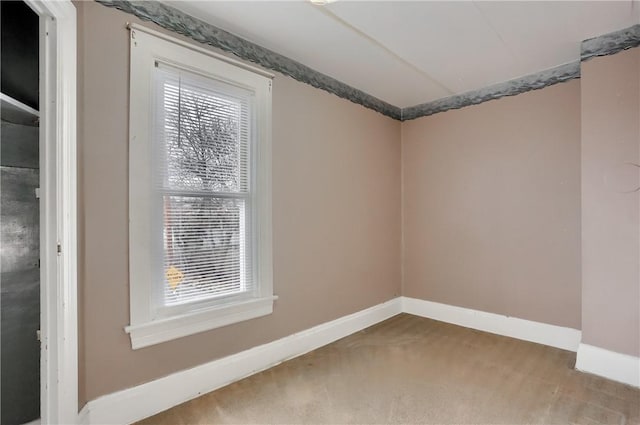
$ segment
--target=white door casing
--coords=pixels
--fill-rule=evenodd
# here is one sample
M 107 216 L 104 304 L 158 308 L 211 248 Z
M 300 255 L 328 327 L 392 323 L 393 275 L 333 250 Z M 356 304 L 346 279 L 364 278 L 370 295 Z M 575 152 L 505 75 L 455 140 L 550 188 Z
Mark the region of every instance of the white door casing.
M 40 159 L 41 289 L 41 416 L 43 424 L 77 424 L 78 410 L 77 271 L 77 193 L 76 124 L 76 33 L 77 29 L 76 10 L 70 0 L 24 0 L 40 17 Z

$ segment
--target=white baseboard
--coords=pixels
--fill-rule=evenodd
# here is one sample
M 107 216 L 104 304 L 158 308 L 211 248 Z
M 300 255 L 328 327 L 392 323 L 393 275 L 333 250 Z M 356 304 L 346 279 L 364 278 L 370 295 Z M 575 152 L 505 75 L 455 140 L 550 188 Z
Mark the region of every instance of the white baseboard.
M 190 369 L 176 373 L 138 386 L 104 396 L 91 401 L 83 408 L 79 415 L 79 424 L 130 424 L 207 393 L 265 369 L 323 346 L 401 313 L 401 301 L 399 297 L 387 302 L 260 346 Z
M 547 324 L 491 313 L 454 306 L 418 299 L 401 296 L 403 312 L 436 320 L 496 334 L 546 345 L 570 351 L 576 352 L 581 339 L 581 331 L 575 329 Z
M 578 352 L 578 369 L 637 386 L 637 382 L 630 378 L 635 370 L 636 380 L 638 376 L 638 359 L 620 354 L 580 344 L 581 334 L 579 330 L 542 323 L 407 297 L 399 297 L 387 302 L 260 346 L 134 387 L 104 396 L 89 402 L 79 414 L 79 424 L 127 424 L 143 419 L 209 392 L 340 339 L 403 312 L 488 332 Z
M 636 387 L 640 387 L 640 358 L 607 350 L 602 348 L 582 343 L 580 343 L 577 354 L 576 369 L 585 372 L 604 377 L 608 379 Z

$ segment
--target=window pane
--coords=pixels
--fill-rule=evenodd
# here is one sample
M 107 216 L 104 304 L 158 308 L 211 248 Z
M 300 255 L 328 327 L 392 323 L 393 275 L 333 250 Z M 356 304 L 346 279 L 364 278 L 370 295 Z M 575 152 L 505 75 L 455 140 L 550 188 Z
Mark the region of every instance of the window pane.
M 203 81 L 197 77 L 183 72 L 175 73 L 159 70 L 158 74 L 161 84 L 162 100 L 159 106 L 161 128 L 158 132 L 163 156 L 160 160 L 162 186 L 176 190 L 191 190 L 225 192 L 244 192 L 248 190 L 249 110 L 250 93 L 241 89 L 227 88 L 232 92 L 225 92 L 224 87 L 213 80 Z
M 245 201 L 241 199 L 230 199 L 206 197 L 164 196 L 164 287 L 165 305 L 174 305 L 213 297 L 240 293 L 249 289 L 247 276 L 251 276 L 245 265 L 251 262 L 246 261 L 245 248 L 246 233 L 245 224 Z

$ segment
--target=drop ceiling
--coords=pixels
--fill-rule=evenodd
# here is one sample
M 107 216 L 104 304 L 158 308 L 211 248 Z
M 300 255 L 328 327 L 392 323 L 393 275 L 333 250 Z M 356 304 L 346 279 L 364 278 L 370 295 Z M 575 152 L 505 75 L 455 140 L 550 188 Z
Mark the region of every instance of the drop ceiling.
M 454 1 L 335 1 L 320 7 L 304 0 L 284 1 L 208 1 L 180 0 L 166 3 L 191 15 L 308 66 L 389 103 L 402 108 L 436 100 L 541 71 L 578 60 L 582 40 L 625 28 L 640 23 L 640 0 L 612 1 L 536 1 L 532 2 Z

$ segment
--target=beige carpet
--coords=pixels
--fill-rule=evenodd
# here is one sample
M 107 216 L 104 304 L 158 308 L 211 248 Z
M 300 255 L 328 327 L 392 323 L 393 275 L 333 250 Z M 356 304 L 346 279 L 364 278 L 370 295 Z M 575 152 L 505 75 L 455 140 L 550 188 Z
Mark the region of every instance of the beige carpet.
M 328 423 L 332 424 L 355 423 L 365 424 L 397 423 L 536 424 L 640 424 L 640 390 L 574 371 L 575 353 L 403 314 L 319 349 L 145 420 L 142 424 L 177 424 L 268 423 L 277 424 Z

